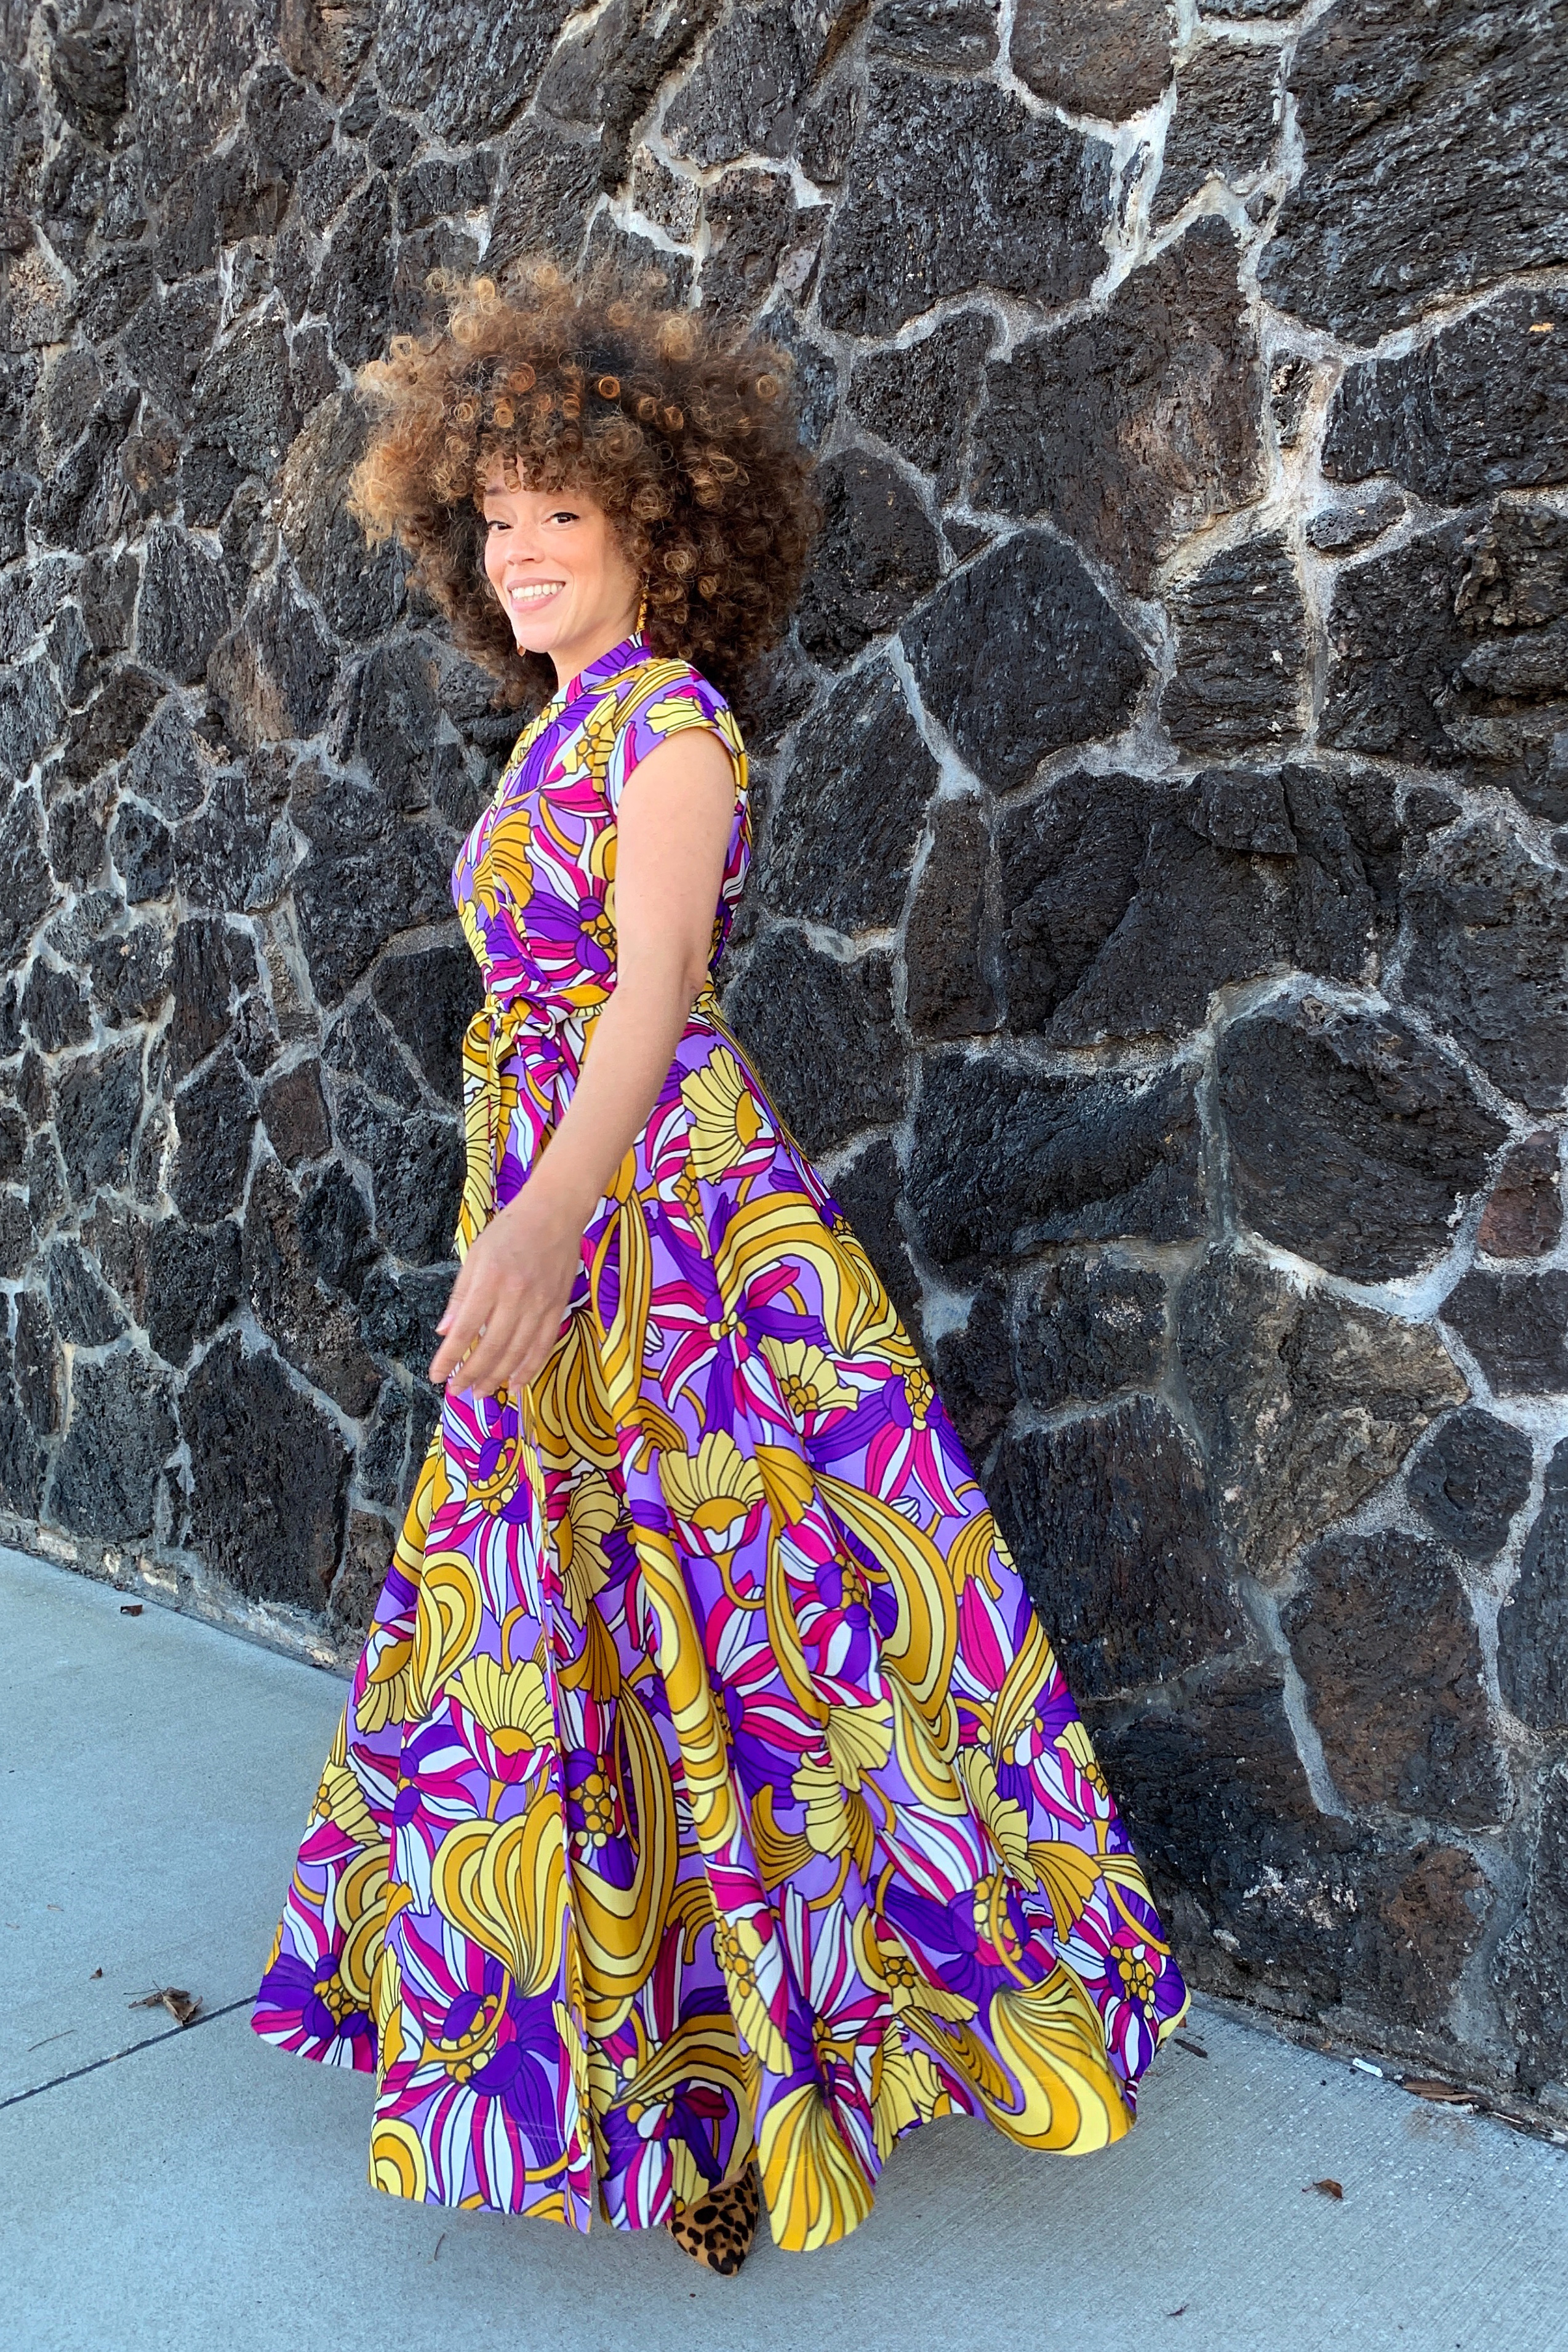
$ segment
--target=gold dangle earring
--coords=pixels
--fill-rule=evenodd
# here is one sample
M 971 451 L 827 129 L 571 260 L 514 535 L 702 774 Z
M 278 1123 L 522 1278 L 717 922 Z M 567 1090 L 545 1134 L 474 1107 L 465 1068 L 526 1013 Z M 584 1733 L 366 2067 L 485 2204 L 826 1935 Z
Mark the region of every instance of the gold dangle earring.
M 648 601 L 647 584 L 645 581 L 641 590 L 633 633 L 640 636 L 646 632 L 648 609 Z

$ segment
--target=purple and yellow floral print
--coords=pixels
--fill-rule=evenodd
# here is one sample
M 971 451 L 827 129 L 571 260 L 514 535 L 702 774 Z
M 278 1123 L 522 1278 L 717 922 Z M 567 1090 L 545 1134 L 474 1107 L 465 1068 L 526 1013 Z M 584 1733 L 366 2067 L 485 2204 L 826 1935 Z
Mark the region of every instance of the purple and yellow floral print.
M 258 2033 L 319 2061 L 376 2071 L 370 2178 L 388 2192 L 443 2204 L 645 2228 L 755 2154 L 775 2242 L 795 2250 L 832 2243 L 865 2219 L 879 2168 L 900 2137 L 937 2115 L 979 2114 L 1029 2147 L 1092 2150 L 1130 2129 L 1140 2075 L 1184 2009 L 1185 1993 L 1085 1729 L 953 1429 L 880 1280 L 707 992 L 696 1003 L 652 1115 L 584 1235 L 582 1275 L 552 1358 L 522 1395 L 448 1391 L 319 1790 L 255 2013 Z M 576 678 L 533 722 L 456 866 L 454 891 L 489 992 L 464 1045 L 468 1169 L 458 1248 L 519 1189 L 567 1104 L 615 975 L 615 819 L 624 782 L 651 746 L 686 726 L 713 730 L 735 761 L 737 803 L 712 950 L 721 950 L 751 856 L 744 752 L 731 712 L 705 679 L 632 637 Z

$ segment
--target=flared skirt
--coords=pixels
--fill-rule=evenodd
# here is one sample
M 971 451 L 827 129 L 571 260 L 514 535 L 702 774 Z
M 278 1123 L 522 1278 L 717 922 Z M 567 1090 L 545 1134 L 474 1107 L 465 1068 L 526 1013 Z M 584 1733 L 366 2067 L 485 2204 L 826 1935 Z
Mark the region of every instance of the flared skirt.
M 1089 1737 L 955 1432 L 881 1281 L 736 1042 L 712 1014 L 690 1023 L 661 1098 L 584 1239 L 583 1278 L 549 1364 L 521 1395 L 447 1392 L 313 1805 L 253 2021 L 269 2042 L 375 2075 L 370 2178 L 385 2191 L 444 2205 L 647 2227 L 754 2156 L 775 2242 L 797 2250 L 835 2242 L 866 2216 L 879 2168 L 900 2136 L 938 2115 L 979 2115 L 1028 2147 L 1082 2153 L 1130 2128 L 1140 2075 L 1185 2006 L 1182 1982 Z

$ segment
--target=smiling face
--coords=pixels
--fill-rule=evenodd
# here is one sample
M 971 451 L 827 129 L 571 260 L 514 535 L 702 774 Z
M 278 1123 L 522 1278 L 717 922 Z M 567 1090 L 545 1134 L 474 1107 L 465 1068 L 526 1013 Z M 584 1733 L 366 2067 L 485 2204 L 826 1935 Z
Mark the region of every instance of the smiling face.
M 641 586 L 603 509 L 586 489 L 541 491 L 508 485 L 497 472 L 484 487 L 485 572 L 509 616 L 519 651 L 549 656 L 563 683 L 633 632 Z

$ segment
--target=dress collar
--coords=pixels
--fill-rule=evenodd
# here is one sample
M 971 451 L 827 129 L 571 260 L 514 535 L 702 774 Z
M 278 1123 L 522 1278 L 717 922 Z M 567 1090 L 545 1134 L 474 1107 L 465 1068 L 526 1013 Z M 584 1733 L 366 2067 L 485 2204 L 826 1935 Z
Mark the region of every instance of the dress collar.
M 563 709 L 574 703 L 580 696 L 649 657 L 651 651 L 645 635 L 639 630 L 634 630 L 629 635 L 598 656 L 558 690 L 552 700 L 553 709 Z

